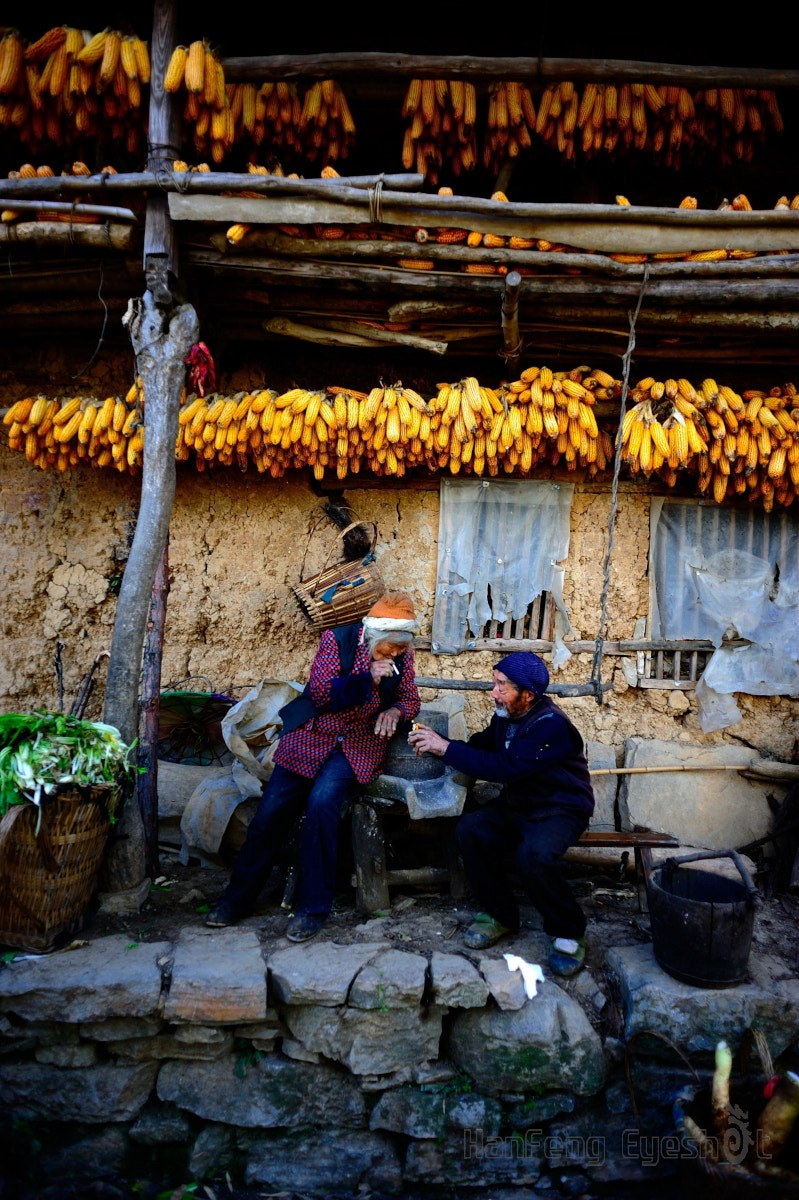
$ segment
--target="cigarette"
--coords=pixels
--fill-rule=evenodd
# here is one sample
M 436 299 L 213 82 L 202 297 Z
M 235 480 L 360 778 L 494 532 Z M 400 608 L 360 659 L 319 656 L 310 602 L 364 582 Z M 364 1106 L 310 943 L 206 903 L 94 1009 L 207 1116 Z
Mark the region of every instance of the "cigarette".
M 397 675 L 401 674 L 400 673 L 399 669 L 397 668 L 396 664 L 392 659 L 392 666 L 393 672 Z

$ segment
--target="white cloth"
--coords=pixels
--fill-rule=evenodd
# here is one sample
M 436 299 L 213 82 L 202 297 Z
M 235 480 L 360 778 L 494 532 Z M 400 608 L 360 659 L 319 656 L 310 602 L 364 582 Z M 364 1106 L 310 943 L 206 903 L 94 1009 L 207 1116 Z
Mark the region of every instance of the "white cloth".
M 517 970 L 521 971 L 526 996 L 531 999 L 537 995 L 537 982 L 544 982 L 544 977 L 542 969 L 538 964 L 532 964 L 518 956 L 505 953 L 504 957 L 511 972 Z
M 417 619 L 409 619 L 386 617 L 379 617 L 365 616 L 362 620 L 363 629 L 365 633 L 380 632 L 389 632 L 393 631 L 415 633 L 418 627 Z

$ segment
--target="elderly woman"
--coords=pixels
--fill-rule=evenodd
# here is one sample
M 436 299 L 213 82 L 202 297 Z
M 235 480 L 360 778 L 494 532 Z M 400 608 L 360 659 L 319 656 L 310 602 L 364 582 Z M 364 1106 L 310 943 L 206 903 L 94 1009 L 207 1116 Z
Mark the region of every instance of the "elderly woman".
M 277 857 L 282 841 L 298 818 L 305 813 L 301 837 L 299 903 L 285 933 L 297 943 L 313 937 L 323 925 L 333 903 L 340 816 L 360 784 L 367 784 L 380 774 L 385 759 L 387 743 L 402 719 L 413 720 L 421 705 L 415 682 L 412 643 L 416 620 L 411 599 L 403 593 L 387 593 L 375 604 L 361 623 L 323 632 L 304 693 L 280 712 L 285 724 L 273 760 L 273 772 L 251 824 L 225 893 L 205 923 L 214 927 L 229 926 L 250 913 Z

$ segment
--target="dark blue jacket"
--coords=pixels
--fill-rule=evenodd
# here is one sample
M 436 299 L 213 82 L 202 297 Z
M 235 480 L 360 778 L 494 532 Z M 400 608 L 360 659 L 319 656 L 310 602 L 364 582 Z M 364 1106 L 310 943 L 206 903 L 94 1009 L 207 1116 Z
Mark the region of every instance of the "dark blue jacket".
M 451 741 L 444 755 L 444 762 L 471 777 L 505 785 L 497 801 L 521 813 L 536 810 L 566 810 L 590 817 L 595 805 L 581 735 L 563 711 L 548 696 L 542 696 L 516 724 L 516 732 L 506 749 L 506 732 L 510 723 L 508 718 L 493 717 L 487 729 L 472 736 L 467 743 Z

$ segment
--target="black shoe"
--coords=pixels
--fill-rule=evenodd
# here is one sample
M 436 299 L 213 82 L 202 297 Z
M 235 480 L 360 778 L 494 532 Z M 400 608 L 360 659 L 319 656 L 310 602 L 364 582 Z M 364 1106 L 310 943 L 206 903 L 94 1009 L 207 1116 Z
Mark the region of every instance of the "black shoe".
M 303 942 L 315 936 L 323 926 L 326 920 L 326 916 L 302 912 L 298 912 L 290 921 L 286 930 L 286 937 L 293 942 Z
M 235 924 L 241 919 L 241 915 L 231 903 L 223 899 L 215 907 L 208 915 L 205 922 L 206 926 L 214 928 L 221 928 L 231 926 Z

